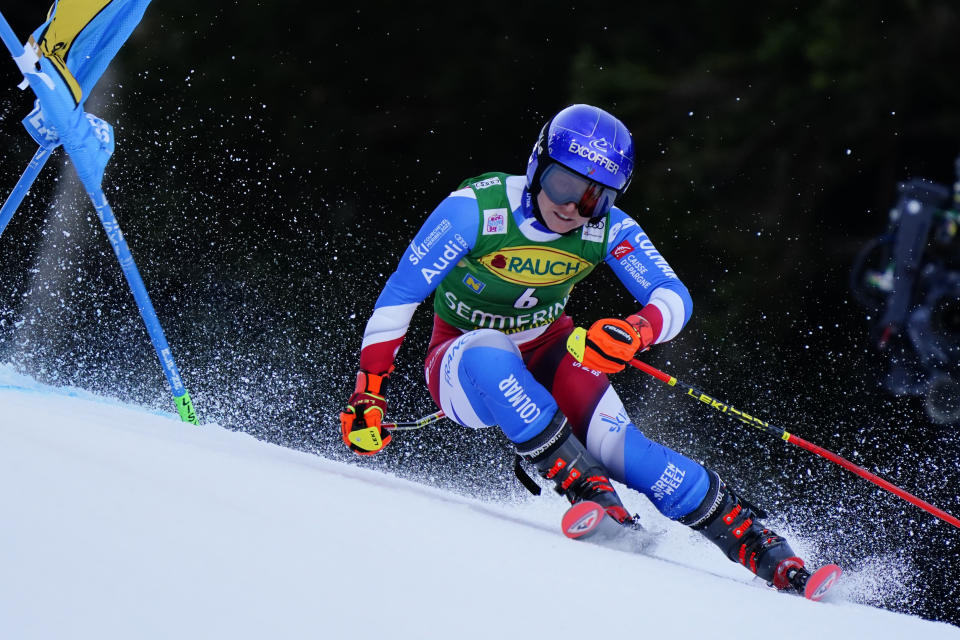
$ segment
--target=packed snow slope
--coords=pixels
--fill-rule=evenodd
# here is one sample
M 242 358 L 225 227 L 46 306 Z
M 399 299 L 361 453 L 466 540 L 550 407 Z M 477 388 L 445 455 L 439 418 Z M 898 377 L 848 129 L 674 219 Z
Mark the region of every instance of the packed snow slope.
M 495 504 L 417 484 L 396 477 L 278 447 L 215 425 L 196 426 L 75 390 L 46 388 L 0 365 L 0 576 L 0 639 L 285 638 L 406 638 L 713 637 L 720 633 L 738 638 L 960 638 L 959 628 L 854 603 L 850 592 L 859 586 L 855 575 L 826 602 L 816 603 L 770 591 L 685 529 L 644 512 L 658 540 L 642 555 L 566 540 L 557 527 L 564 503 L 553 495 L 514 504 Z

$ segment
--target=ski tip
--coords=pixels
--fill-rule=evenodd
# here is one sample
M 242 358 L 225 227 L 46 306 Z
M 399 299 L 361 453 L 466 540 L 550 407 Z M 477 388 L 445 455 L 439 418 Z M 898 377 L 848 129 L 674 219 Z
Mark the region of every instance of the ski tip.
M 804 589 L 804 597 L 815 602 L 821 600 L 832 587 L 836 584 L 842 573 L 842 569 L 833 563 L 822 567 L 809 576 Z
M 561 524 L 564 535 L 569 538 L 576 539 L 590 535 L 599 527 L 606 515 L 604 508 L 596 502 L 584 501 L 576 504 L 569 508 L 564 515 Z

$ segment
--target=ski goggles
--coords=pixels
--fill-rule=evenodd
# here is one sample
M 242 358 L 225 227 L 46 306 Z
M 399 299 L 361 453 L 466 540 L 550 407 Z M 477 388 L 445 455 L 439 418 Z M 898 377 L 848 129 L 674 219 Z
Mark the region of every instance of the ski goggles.
M 545 170 L 540 180 L 541 186 L 552 202 L 559 204 L 563 204 L 575 201 L 580 217 L 593 218 L 605 215 L 611 208 L 618 194 L 616 190 L 582 176 L 557 163 L 551 163 Z

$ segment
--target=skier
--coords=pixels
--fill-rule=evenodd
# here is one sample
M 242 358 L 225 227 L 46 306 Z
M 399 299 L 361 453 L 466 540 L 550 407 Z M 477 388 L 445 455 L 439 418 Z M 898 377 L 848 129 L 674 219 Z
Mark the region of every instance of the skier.
M 613 204 L 630 183 L 634 162 L 632 135 L 618 119 L 600 108 L 577 103 L 558 112 L 542 129 L 529 158 L 525 176 L 490 172 L 465 181 L 436 207 L 412 241 L 380 295 L 364 332 L 355 389 L 340 417 L 344 444 L 360 455 L 373 455 L 391 443 L 391 433 L 381 426 L 387 407 L 386 399 L 393 362 L 418 304 L 435 292 L 433 331 L 425 362 L 425 376 L 433 399 L 449 418 L 470 429 L 498 425 L 523 456 L 573 504 L 587 500 L 599 503 L 610 517 L 625 525 L 633 523 L 609 478 L 643 493 L 663 515 L 698 530 L 731 558 L 780 590 L 801 589 L 809 574 L 786 541 L 759 522 L 765 514 L 739 496 L 712 470 L 644 436 L 630 419 L 606 375 L 620 371 L 639 352 L 675 337 L 690 319 L 692 302 L 687 288 L 635 220 Z M 564 310 L 573 286 L 604 261 L 638 302 L 640 310 L 626 318 L 598 319 L 588 330 L 578 329 Z M 566 347 L 571 334 L 581 347 L 579 361 Z

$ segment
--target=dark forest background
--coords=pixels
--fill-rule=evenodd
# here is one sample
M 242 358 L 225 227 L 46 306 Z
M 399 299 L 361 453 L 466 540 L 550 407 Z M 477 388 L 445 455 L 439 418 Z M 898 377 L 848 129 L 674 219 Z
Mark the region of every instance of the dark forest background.
M 946 0 L 863 3 L 635 3 L 627 7 L 531 2 L 508 6 L 443 3 L 369 3 L 320 9 L 316 3 L 155 1 L 85 107 L 114 124 L 118 144 L 104 182 L 201 418 L 273 442 L 492 499 L 528 500 L 512 478 L 510 447 L 497 431 L 475 433 L 450 425 L 397 435 L 397 442 L 373 460 L 352 458 L 341 446 L 335 417 L 352 386 L 362 329 L 381 287 L 424 217 L 461 179 L 491 170 L 522 173 L 535 136 L 549 116 L 574 101 L 596 104 L 617 114 L 633 132 L 637 157 L 636 177 L 620 205 L 639 221 L 693 293 L 695 316 L 680 338 L 647 354 L 653 365 L 850 459 L 952 513 L 960 513 L 960 467 L 953 427 L 930 422 L 917 396 L 892 396 L 881 387 L 887 360 L 874 346 L 868 314 L 851 299 L 848 278 L 858 250 L 885 229 L 899 181 L 921 176 L 950 186 L 960 145 L 959 7 Z M 803 541 L 812 560 L 844 563 L 864 602 L 960 624 L 954 575 L 960 568 L 958 530 L 828 463 L 669 393 L 634 370 L 614 380 L 637 424 L 653 437 L 712 466 Z M 0 240 L 0 360 L 44 381 L 81 387 L 172 413 L 168 390 L 129 292 L 92 208 L 58 152 Z M 0 189 L 6 196 L 35 149 L 19 123 L 32 103 L 12 61 L 0 67 Z M 429 331 L 429 300 L 418 314 L 399 358 L 391 409 L 399 420 L 434 411 L 423 384 L 421 362 Z M 582 324 L 635 310 L 609 272 L 577 288 L 568 310 Z M 22 39 L 42 22 L 47 5 L 1 0 L 2 11 Z

